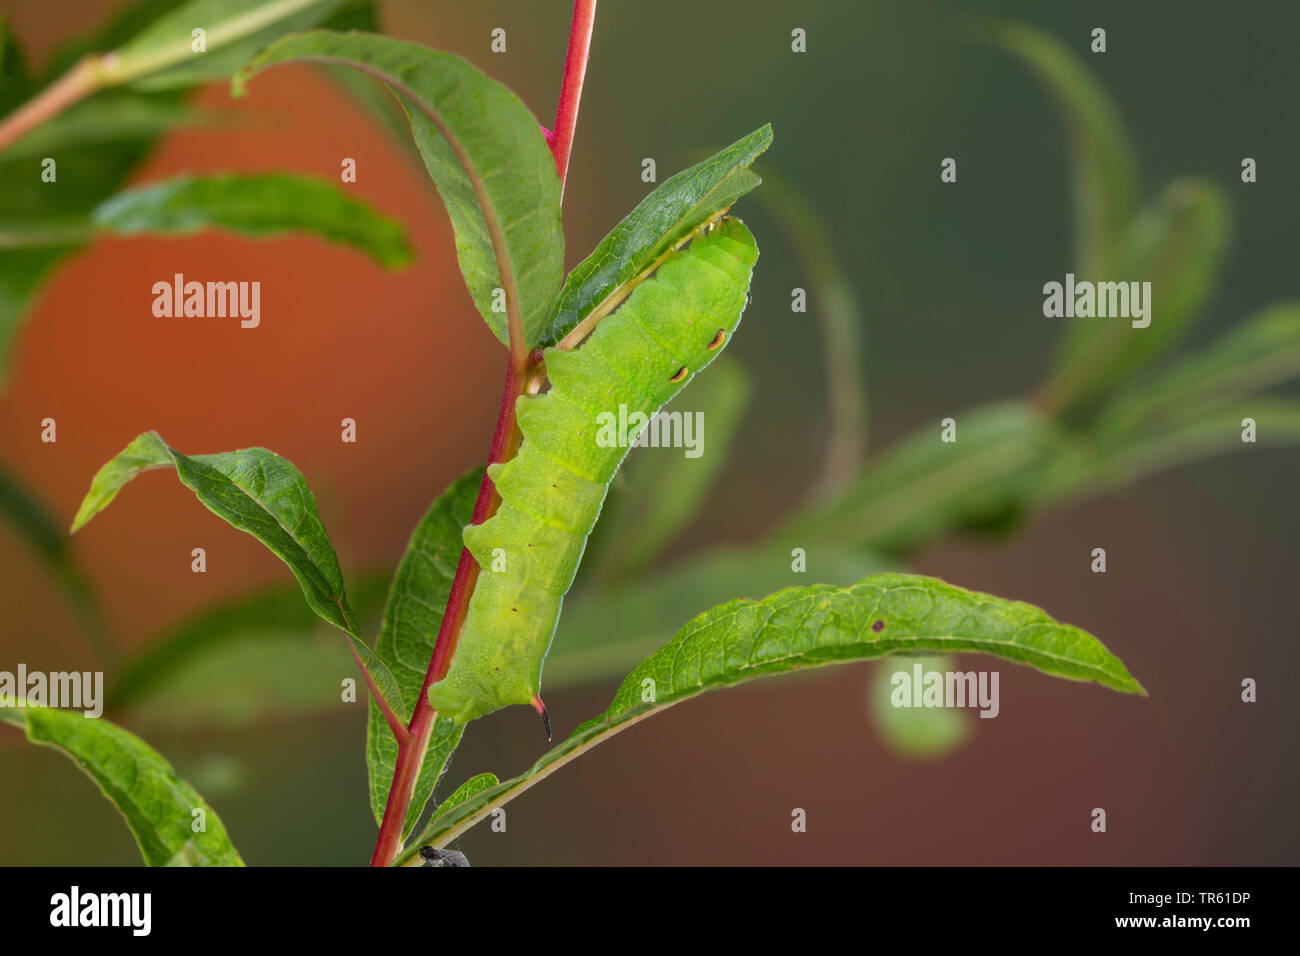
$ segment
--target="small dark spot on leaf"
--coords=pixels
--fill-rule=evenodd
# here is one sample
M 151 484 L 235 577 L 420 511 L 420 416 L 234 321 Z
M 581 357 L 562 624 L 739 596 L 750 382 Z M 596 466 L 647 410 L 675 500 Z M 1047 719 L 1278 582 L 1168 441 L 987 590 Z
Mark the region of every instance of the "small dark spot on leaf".
M 872 630 L 877 633 L 881 632 L 885 626 L 885 622 L 882 620 L 876 620 L 872 625 Z

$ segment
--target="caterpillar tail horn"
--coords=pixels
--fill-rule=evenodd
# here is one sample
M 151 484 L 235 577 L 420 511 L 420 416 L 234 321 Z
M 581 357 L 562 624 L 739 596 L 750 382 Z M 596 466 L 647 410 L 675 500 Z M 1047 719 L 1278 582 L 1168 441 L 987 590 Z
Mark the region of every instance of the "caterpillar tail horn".
M 536 694 L 530 703 L 542 718 L 543 723 L 548 742 L 552 741 L 552 729 L 548 711 L 540 696 Z

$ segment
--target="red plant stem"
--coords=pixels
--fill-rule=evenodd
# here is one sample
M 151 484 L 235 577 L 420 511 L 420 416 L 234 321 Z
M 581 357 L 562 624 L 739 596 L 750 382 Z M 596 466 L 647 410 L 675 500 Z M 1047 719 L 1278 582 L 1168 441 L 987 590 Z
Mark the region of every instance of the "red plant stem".
M 577 122 L 582 89 L 588 60 L 597 0 L 576 0 L 573 15 L 565 69 L 553 132 L 548 140 L 555 158 L 562 187 L 565 181 Z
M 427 697 L 430 686 L 445 677 L 454 653 L 480 569 L 478 563 L 467 549 L 462 549 L 431 659 L 405 738 L 400 737 L 394 772 L 371 866 L 388 866 L 401 850 L 402 830 L 437 715 Z M 501 405 L 488 459 L 491 464 L 509 459 L 517 449 L 520 437 L 516 426 L 515 403 L 527 379 L 526 370 L 517 370 L 514 360 L 508 363 Z M 485 473 L 470 524 L 480 524 L 494 514 L 500 502 L 493 484 Z
M 402 832 L 420 770 L 436 720 L 436 713 L 428 699 L 428 688 L 445 676 L 450 666 L 480 569 L 477 562 L 467 549 L 462 549 L 431 659 L 412 717 L 404 736 L 398 736 L 398 754 L 371 866 L 388 866 L 401 850 Z M 528 379 L 527 368 L 520 370 L 512 359 L 508 364 L 501 405 L 488 459 L 491 464 L 507 460 L 516 452 L 521 437 L 516 426 L 515 403 Z M 481 524 L 493 515 L 500 503 L 493 482 L 484 474 L 470 524 Z
M 430 686 L 445 677 L 451 663 L 479 573 L 479 565 L 466 548 L 462 550 L 431 659 L 405 738 L 398 736 L 399 746 L 393 777 L 371 866 L 389 866 L 401 850 L 402 830 L 437 716 L 427 697 Z M 576 0 L 555 131 L 546 137 L 555 158 L 562 188 L 566 177 L 593 26 L 596 0 Z M 516 423 L 515 402 L 524 391 L 540 359 L 540 353 L 526 354 L 513 341 L 499 412 L 488 458 L 489 465 L 509 460 L 518 449 L 521 438 Z M 480 524 L 495 514 L 501 500 L 486 473 L 480 486 L 471 524 Z

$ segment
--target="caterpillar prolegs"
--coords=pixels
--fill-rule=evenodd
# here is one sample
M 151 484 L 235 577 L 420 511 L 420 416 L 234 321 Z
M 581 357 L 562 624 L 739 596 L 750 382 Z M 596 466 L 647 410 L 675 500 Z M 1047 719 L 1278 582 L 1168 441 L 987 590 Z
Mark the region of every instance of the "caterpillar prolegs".
M 462 723 L 511 704 L 530 704 L 538 698 L 543 661 L 554 635 L 564 595 L 569 590 L 612 478 L 644 424 L 720 353 L 739 323 L 759 249 L 742 222 L 725 217 L 683 250 L 673 252 L 575 351 L 546 350 L 543 357 L 551 388 L 541 395 L 520 397 L 515 408 L 523 442 L 516 457 L 488 469 L 502 502 L 493 518 L 464 530 L 464 542 L 481 569 L 452 664 L 445 678 L 431 687 L 429 697 L 439 713 Z M 603 413 L 618 413 L 621 405 L 644 413 L 629 430 L 627 446 L 597 441 L 597 419 Z

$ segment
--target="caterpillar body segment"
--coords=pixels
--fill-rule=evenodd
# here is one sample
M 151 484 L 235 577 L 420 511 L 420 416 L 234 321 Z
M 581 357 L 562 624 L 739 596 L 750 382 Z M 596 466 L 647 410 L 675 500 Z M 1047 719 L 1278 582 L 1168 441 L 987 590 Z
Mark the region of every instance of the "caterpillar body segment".
M 430 700 L 439 713 L 463 723 L 511 704 L 531 704 L 538 700 L 542 665 L 554 635 L 564 595 L 569 590 L 613 476 L 650 418 L 721 352 L 740 321 L 758 251 L 752 236 L 741 221 L 725 217 L 685 249 L 671 254 L 576 350 L 545 349 L 544 358 L 551 389 L 538 396 L 520 396 L 515 407 L 523 442 L 515 458 L 487 469 L 502 502 L 493 518 L 464 530 L 464 542 L 481 569 L 451 666 L 445 678 L 430 688 Z M 628 423 L 620 441 L 602 440 L 602 421 L 614 417 Z

